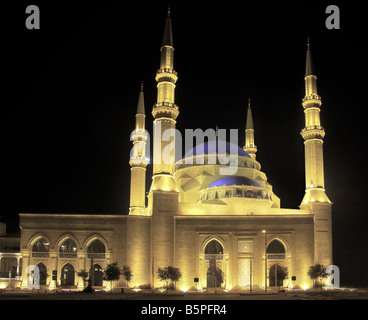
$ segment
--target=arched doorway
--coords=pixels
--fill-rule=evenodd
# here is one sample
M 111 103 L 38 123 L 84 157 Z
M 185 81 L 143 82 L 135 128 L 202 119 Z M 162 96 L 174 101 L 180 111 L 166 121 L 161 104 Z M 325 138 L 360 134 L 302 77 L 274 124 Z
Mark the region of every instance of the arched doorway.
M 269 243 L 267 250 L 267 257 L 269 268 L 268 272 L 269 284 L 270 287 L 275 287 L 275 286 L 279 287 L 283 285 L 283 281 L 287 276 L 287 268 L 283 264 L 286 258 L 285 252 L 285 248 L 282 242 L 276 239 Z
M 213 263 L 211 263 L 211 262 L 215 262 L 215 260 L 211 260 L 210 262 L 210 267 L 208 268 L 207 273 L 207 287 L 210 288 L 221 287 L 222 284 L 224 280 L 223 277 L 223 273 L 219 267 Z
M 93 268 L 94 276 L 94 283 L 91 285 L 96 286 L 102 286 L 103 284 L 103 271 L 102 267 L 98 264 L 94 264 Z
M 42 263 L 39 263 L 36 265 L 39 269 L 39 285 L 46 285 L 47 277 L 47 270 L 46 266 Z
M 68 263 L 62 267 L 61 274 L 61 285 L 74 285 L 75 278 L 75 274 L 74 267 L 69 263 Z
M 219 266 L 218 266 L 217 262 L 223 260 L 223 253 L 224 251 L 222 246 L 217 240 L 212 240 L 206 245 L 205 250 L 205 259 L 209 261 L 209 266 L 207 270 L 207 288 L 212 288 L 221 287 L 224 280 L 223 273 Z
M 270 287 L 275 286 L 279 287 L 283 286 L 283 280 L 286 278 L 287 274 L 287 268 L 279 264 L 276 263 L 272 265 L 269 270 L 269 285 Z

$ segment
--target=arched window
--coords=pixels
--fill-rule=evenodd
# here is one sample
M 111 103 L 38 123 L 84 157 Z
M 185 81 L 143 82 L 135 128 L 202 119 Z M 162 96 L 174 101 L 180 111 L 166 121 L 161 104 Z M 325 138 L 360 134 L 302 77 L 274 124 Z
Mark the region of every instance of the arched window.
M 76 253 L 77 251 L 77 247 L 75 243 L 72 239 L 68 238 L 61 244 L 60 248 L 60 252 L 63 253 Z
M 223 248 L 221 244 L 217 241 L 215 240 L 211 240 L 207 245 L 205 249 L 205 254 L 223 254 Z
M 285 253 L 285 248 L 283 244 L 278 240 L 274 240 L 268 245 L 267 249 L 267 253 Z
M 49 252 L 49 243 L 43 238 L 39 238 L 34 244 L 32 248 L 32 251 L 35 252 Z
M 87 252 L 90 253 L 105 253 L 105 246 L 99 239 L 95 239 L 88 247 Z
M 226 198 L 231 197 L 232 197 L 232 191 L 231 190 L 227 190 L 225 196 Z

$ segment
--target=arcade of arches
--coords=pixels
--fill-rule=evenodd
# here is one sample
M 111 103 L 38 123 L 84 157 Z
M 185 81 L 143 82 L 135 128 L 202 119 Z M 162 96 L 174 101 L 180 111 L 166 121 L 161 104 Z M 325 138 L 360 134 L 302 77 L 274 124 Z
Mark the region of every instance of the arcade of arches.
M 206 282 L 202 283 L 203 287 L 211 288 L 222 287 L 226 288 L 226 283 L 229 276 L 229 270 L 230 266 L 228 256 L 224 249 L 224 245 L 218 237 L 207 242 L 204 247 L 204 259 L 201 259 L 202 262 L 201 273 L 206 275 Z M 284 244 L 277 239 L 272 239 L 267 246 L 267 277 L 268 281 L 267 286 L 272 287 L 286 285 L 285 281 L 285 277 L 282 272 L 287 272 L 288 268 L 287 256 Z M 254 257 L 253 240 L 238 240 L 238 283 L 240 287 L 247 288 L 253 285 L 254 269 Z M 264 271 L 264 262 L 262 268 Z
M 59 242 L 57 253 L 51 251 L 49 241 L 43 237 L 39 237 L 31 245 L 31 251 L 29 259 L 31 260 L 30 265 L 35 265 L 39 268 L 40 281 L 40 285 L 50 285 L 50 287 L 60 285 L 64 287 L 84 287 L 85 285 L 82 277 L 78 277 L 78 272 L 85 269 L 90 275 L 94 286 L 103 286 L 103 268 L 107 266 L 105 245 L 100 239 L 96 238 L 88 242 L 88 245 L 83 250 L 79 250 L 76 241 L 69 237 Z M 93 268 L 90 267 L 93 262 Z

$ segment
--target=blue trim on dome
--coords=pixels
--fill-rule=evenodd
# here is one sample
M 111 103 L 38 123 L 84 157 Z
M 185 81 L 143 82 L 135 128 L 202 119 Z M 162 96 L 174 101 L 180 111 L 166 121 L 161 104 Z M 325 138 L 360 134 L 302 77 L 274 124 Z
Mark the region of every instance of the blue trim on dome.
M 251 186 L 262 187 L 259 183 L 249 178 L 241 176 L 226 176 L 215 181 L 208 185 L 207 188 L 218 187 L 228 185 L 226 186 L 237 185 L 242 185 Z
M 219 152 L 219 147 L 222 155 L 224 149 L 226 150 L 226 154 L 230 154 L 232 155 L 236 154 L 239 156 L 245 156 L 249 158 L 251 158 L 247 152 L 245 151 L 240 147 L 232 143 L 225 141 L 216 141 L 212 140 L 204 143 L 202 143 L 196 146 L 185 154 L 185 157 L 190 157 L 194 155 L 211 154 L 218 154 Z

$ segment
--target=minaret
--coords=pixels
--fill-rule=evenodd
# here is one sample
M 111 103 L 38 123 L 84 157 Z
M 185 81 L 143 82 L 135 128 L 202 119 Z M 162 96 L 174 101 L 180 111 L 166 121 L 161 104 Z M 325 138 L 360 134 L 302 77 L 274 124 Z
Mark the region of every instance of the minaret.
M 310 47 L 310 43 L 308 38 L 306 59 L 305 82 L 305 96 L 302 103 L 305 115 L 305 128 L 302 129 L 301 134 L 304 140 L 305 150 L 305 195 L 301 205 L 311 202 L 326 202 L 330 203 L 330 201 L 325 193 L 324 184 L 323 142 L 323 139 L 325 135 L 325 131 L 321 125 L 320 116 L 320 108 L 322 104 L 320 96 L 317 93 L 317 78 L 315 74 Z
M 146 150 L 147 133 L 145 129 L 145 113 L 144 100 L 143 83 L 142 81 L 138 102 L 136 117 L 136 125 L 134 130 L 131 135 L 131 141 L 133 141 L 133 147 L 132 149 L 129 163 L 131 167 L 130 203 L 130 215 L 144 215 L 146 192 L 146 168 L 148 161 L 145 154 Z
M 248 100 L 248 105 L 247 116 L 245 134 L 245 144 L 243 148 L 251 157 L 251 158 L 255 160 L 256 158 L 257 146 L 256 148 L 254 137 L 254 129 L 252 113 L 250 102 L 250 97 Z
M 324 179 L 323 146 L 323 140 L 325 133 L 320 120 L 320 108 L 322 104 L 320 96 L 317 93 L 317 78 L 315 74 L 310 47 L 309 39 L 308 39 L 306 59 L 305 86 L 305 96 L 302 102 L 305 115 L 305 128 L 302 129 L 301 134 L 304 140 L 305 150 L 305 194 L 300 207 L 314 215 L 314 264 L 322 264 L 327 266 L 332 264 L 332 241 L 331 202 L 328 198 L 325 192 Z
M 153 107 L 152 114 L 154 118 L 153 149 L 153 178 L 151 190 L 172 191 L 178 191 L 174 177 L 175 151 L 175 133 L 176 119 L 179 113 L 179 109 L 175 102 L 175 85 L 178 78 L 174 66 L 174 52 L 172 30 L 170 12 L 168 8 L 168 13 L 166 18 L 160 57 L 160 69 L 156 72 L 157 90 L 157 102 Z
M 152 183 L 148 197 L 148 206 L 147 211 L 150 211 L 151 219 L 151 259 L 150 268 L 155 271 L 160 267 L 175 266 L 174 233 L 175 231 L 174 216 L 177 215 L 179 192 L 174 176 L 175 152 L 175 133 L 176 119 L 179 113 L 179 109 L 175 102 L 175 84 L 178 78 L 173 66 L 174 50 L 170 14 L 170 10 L 168 10 L 161 49 L 160 68 L 156 73 L 157 89 L 157 101 L 153 107 L 152 114 L 154 118 L 153 133 L 153 177 Z M 154 273 L 151 274 L 151 289 L 161 285 L 160 281 Z

